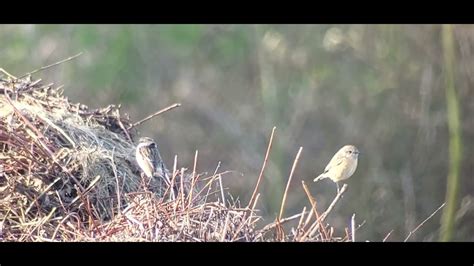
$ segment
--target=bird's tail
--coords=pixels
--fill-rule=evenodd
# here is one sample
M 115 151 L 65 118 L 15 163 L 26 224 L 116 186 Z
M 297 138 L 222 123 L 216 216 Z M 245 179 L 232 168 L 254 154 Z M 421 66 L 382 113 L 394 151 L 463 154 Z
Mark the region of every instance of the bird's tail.
M 326 178 L 328 177 L 323 174 L 320 175 L 318 177 L 314 178 L 313 182 L 316 182 Z
M 174 200 L 178 194 L 178 189 L 177 184 L 171 184 L 170 173 L 163 161 L 160 161 L 160 164 L 157 170 L 159 170 L 154 173 L 155 178 L 160 179 L 162 179 L 165 183 L 171 189 L 170 194 L 171 198 Z

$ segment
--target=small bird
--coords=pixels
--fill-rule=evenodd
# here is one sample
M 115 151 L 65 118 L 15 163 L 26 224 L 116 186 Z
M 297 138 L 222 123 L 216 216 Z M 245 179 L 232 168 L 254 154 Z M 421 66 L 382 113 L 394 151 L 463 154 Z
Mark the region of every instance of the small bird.
M 143 137 L 139 139 L 139 143 L 136 148 L 136 158 L 138 165 L 142 170 L 147 177 L 149 178 L 156 177 L 154 178 L 162 177 L 168 186 L 171 186 L 171 183 L 167 174 L 165 165 L 162 159 L 157 145 L 153 139 L 147 137 Z
M 357 167 L 359 151 L 354 145 L 346 145 L 339 150 L 332 158 L 326 167 L 323 173 L 314 179 L 313 181 L 316 182 L 322 179 L 328 178 L 335 182 L 337 186 L 337 192 L 339 193 L 340 188 L 338 182 L 350 178 L 354 173 Z

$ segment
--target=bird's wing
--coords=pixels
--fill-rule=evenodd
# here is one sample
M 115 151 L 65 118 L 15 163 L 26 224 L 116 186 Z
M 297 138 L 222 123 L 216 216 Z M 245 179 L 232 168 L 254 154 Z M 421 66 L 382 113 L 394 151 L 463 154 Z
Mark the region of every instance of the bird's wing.
M 343 163 L 344 159 L 344 157 L 337 155 L 335 155 L 330 161 L 326 167 L 324 171 L 324 173 L 327 173 L 330 169 L 339 165 Z
M 156 145 L 151 145 L 149 150 L 150 154 L 148 157 L 153 165 L 153 167 L 155 171 L 159 169 L 162 161 L 161 158 L 158 148 L 157 149 Z
M 147 176 L 149 176 L 153 175 L 154 170 L 153 165 L 150 159 L 149 154 L 149 147 L 148 147 L 144 145 L 140 147 L 138 147 L 137 154 L 137 158 L 139 166 L 140 166 Z
M 152 166 L 149 168 L 153 169 L 153 165 L 150 155 L 150 151 L 149 147 L 143 146 L 145 147 L 142 147 L 140 151 L 143 157 L 145 162 L 150 166 Z
M 313 180 L 315 182 L 325 178 L 327 178 L 327 176 L 325 174 L 329 172 L 331 168 L 335 167 L 343 163 L 344 159 L 342 156 L 339 156 L 335 155 L 330 161 L 326 167 L 323 173 L 321 174 Z
M 153 167 L 154 171 L 154 174 L 159 176 L 164 179 L 165 182 L 169 185 L 171 185 L 171 182 L 168 176 L 167 170 L 163 160 L 162 159 L 157 146 L 154 144 L 150 149 L 151 154 L 150 158 L 152 158 L 152 162 L 154 163 Z

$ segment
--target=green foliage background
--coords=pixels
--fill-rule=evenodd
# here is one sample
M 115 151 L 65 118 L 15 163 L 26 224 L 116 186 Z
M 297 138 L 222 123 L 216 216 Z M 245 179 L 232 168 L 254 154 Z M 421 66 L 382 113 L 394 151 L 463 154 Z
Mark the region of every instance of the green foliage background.
M 474 95 L 474 26 L 457 25 L 452 27 L 454 67 L 449 68 L 452 82 L 446 82 L 446 61 L 440 25 L 0 25 L 0 67 L 17 76 L 83 51 L 81 56 L 75 60 L 38 73 L 35 77 L 64 86 L 65 94 L 74 101 L 94 107 L 120 103 L 135 121 L 178 101 L 183 106 L 142 125 L 140 133 L 157 139 L 168 166 L 172 165 L 174 154 L 178 155 L 180 166 L 191 168 L 195 151 L 199 150 L 198 170 L 212 173 L 220 160 L 222 169 L 237 171 L 225 176 L 224 183 L 233 195 L 246 204 L 250 197 L 263 160 L 269 135 L 274 125 L 277 129 L 270 160 L 261 189 L 260 207 L 266 220 L 274 219 L 279 209 L 282 196 L 294 157 L 300 145 L 304 148 L 288 198 L 286 215 L 296 213 L 309 204 L 301 186 L 301 179 L 309 184 L 322 210 L 335 195 L 335 185 L 329 182 L 311 183 L 312 178 L 321 172 L 333 154 L 342 146 L 349 143 L 357 145 L 361 151 L 359 166 L 353 178 L 346 181 L 350 187 L 329 220 L 340 230 L 349 225 L 351 215 L 355 212 L 358 223 L 366 222 L 358 231 L 358 240 L 380 241 L 393 229 L 389 240 L 400 241 L 446 200 L 447 177 L 450 172 L 450 132 L 448 123 L 446 86 L 451 86 L 458 103 L 460 124 L 458 137 L 462 137 L 463 151 L 451 151 L 459 161 L 460 169 L 452 171 L 460 178 L 451 215 L 454 219 L 454 234 L 445 240 L 474 241 L 472 160 Z M 441 215 L 437 214 L 410 239 L 422 241 L 435 241 L 439 239 Z

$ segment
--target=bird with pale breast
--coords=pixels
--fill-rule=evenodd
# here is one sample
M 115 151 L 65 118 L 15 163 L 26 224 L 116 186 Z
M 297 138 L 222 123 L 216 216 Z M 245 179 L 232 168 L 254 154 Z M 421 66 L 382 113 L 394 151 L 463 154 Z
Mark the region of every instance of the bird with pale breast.
M 145 175 L 149 178 L 162 178 L 169 187 L 171 184 L 167 172 L 167 170 L 162 159 L 157 145 L 153 139 L 147 137 L 143 137 L 139 139 L 139 143 L 136 148 L 136 154 L 135 154 L 138 165 L 142 170 Z
M 339 193 L 340 188 L 338 182 L 345 180 L 351 177 L 354 173 L 357 167 L 358 161 L 359 150 L 353 145 L 346 145 L 339 150 L 332 158 L 326 167 L 323 173 L 317 177 L 312 181 L 316 182 L 323 179 L 328 178 L 335 182 L 337 186 L 337 192 Z

